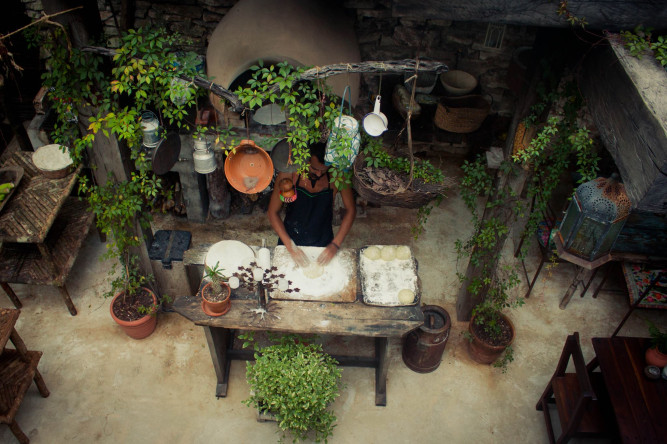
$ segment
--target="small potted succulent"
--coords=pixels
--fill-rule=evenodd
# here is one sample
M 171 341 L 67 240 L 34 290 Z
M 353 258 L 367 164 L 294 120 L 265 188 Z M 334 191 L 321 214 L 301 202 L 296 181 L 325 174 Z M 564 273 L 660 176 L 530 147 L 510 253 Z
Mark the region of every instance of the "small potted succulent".
M 202 299 L 202 308 L 204 312 L 210 316 L 221 316 L 228 312 L 231 307 L 231 288 L 227 282 L 228 278 L 222 274 L 217 263 L 212 267 L 205 266 L 205 273 L 208 280 L 204 285 L 201 291 Z
M 667 366 L 667 332 L 662 332 L 652 321 L 647 321 L 649 333 L 651 337 L 651 342 L 652 346 L 646 351 L 645 357 L 647 365 L 654 365 L 661 368 Z

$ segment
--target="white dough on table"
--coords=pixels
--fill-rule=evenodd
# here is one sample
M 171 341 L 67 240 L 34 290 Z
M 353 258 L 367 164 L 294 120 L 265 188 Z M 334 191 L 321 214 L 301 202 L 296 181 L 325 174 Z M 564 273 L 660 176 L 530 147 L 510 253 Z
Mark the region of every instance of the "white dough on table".
M 394 260 L 396 256 L 395 251 L 396 253 L 396 250 L 394 246 L 384 246 L 381 251 L 381 258 L 386 261 L 390 261 Z
M 405 245 L 402 245 L 397 247 L 395 253 L 396 259 L 402 260 L 406 260 L 410 259 L 412 255 L 409 247 Z
M 379 250 L 381 249 L 376 246 L 370 246 L 365 249 L 363 255 L 364 253 L 365 257 L 371 260 L 376 260 L 380 259 L 381 251 Z

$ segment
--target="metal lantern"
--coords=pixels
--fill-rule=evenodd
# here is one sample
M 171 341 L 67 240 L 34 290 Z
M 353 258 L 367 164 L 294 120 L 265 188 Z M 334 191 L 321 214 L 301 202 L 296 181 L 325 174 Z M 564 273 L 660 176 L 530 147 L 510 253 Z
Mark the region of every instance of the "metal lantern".
M 601 177 L 582 184 L 576 190 L 560 226 L 558 243 L 569 253 L 590 262 L 596 261 L 609 253 L 630 212 L 631 203 L 625 191 L 624 185 L 617 180 L 618 176 L 614 174 L 609 178 Z

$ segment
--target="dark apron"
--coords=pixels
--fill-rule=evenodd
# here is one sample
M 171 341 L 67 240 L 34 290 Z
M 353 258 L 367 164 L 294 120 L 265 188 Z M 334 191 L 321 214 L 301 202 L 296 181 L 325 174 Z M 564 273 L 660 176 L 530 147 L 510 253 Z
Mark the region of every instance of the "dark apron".
M 299 186 L 297 181 L 296 189 L 297 197 L 294 202 L 287 204 L 284 222 L 287 233 L 297 246 L 307 246 L 326 247 L 334 238 L 332 226 L 333 214 L 333 190 L 329 187 L 317 193 L 312 193 Z M 277 245 L 282 245 L 280 238 Z M 327 181 L 329 177 L 327 172 Z

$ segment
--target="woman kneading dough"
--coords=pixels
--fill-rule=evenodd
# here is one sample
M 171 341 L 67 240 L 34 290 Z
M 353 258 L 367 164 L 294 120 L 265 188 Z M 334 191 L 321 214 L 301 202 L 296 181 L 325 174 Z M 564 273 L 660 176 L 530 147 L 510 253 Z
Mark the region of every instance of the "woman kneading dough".
M 274 186 L 268 209 L 268 218 L 279 239 L 278 244 L 285 246 L 293 259 L 300 266 L 308 266 L 308 259 L 305 254 L 298 246 L 306 246 L 325 247 L 316 261 L 321 265 L 326 265 L 336 255 L 353 224 L 357 212 L 351 187 L 339 190 L 330 182 L 328 167 L 324 164 L 325 144 L 319 143 L 310 146 L 310 159 L 307 174 L 287 173 L 279 173 L 275 181 L 276 184 L 286 183 L 282 179 L 290 179 L 294 185 L 296 198 L 291 202 L 287 203 L 285 219 L 281 220 L 279 214 L 282 204 L 280 197 L 282 187 Z M 340 192 L 345 210 L 338 233 L 334 236 L 332 225 L 334 197 L 336 192 Z

